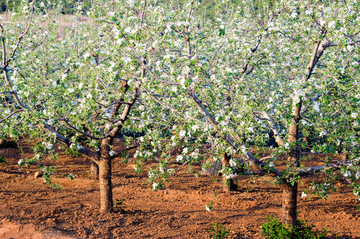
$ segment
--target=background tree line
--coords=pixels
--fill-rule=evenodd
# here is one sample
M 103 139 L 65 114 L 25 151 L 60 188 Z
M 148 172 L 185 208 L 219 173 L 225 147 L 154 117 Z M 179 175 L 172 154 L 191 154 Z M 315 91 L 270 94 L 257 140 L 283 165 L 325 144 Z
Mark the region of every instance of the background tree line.
M 90 9 L 94 1 L 92 0 L 52 0 L 50 1 L 38 1 L 35 3 L 39 6 L 43 5 L 47 9 L 60 8 L 63 14 L 72 14 L 76 12 L 76 7 L 79 3 L 83 4 L 83 9 Z M 215 6 L 217 7 L 216 0 L 198 0 L 202 3 L 197 13 L 203 15 L 206 17 L 211 18 L 215 16 L 217 10 Z M 17 11 L 21 11 L 21 7 L 24 2 L 21 0 L 0 0 L 0 13 L 7 11 L 5 10 Z M 252 0 L 257 9 L 263 12 L 267 8 L 273 4 L 274 0 Z M 176 10 L 184 4 L 185 0 L 159 0 L 153 2 L 156 4 L 160 4 L 164 2 L 168 2 L 168 3 L 173 5 Z M 240 0 L 232 0 L 232 4 L 238 5 Z M 27 0 L 30 2 L 33 0 Z
M 39 6 L 43 6 L 43 8 L 52 9 L 58 8 L 62 14 L 74 14 L 76 11 L 76 6 L 81 3 L 82 5 L 82 9 L 85 10 L 90 9 L 93 4 L 94 4 L 94 0 L 53 0 L 49 1 L 38 1 L 35 3 Z M 218 4 L 216 4 L 217 0 L 199 0 L 201 4 L 197 11 L 199 15 L 203 15 L 204 17 L 212 19 L 220 9 L 217 9 Z M 261 15 L 269 11 L 274 4 L 275 0 L 252 0 L 252 3 L 248 3 L 254 6 L 254 10 Z M 0 13 L 4 12 L 7 10 L 15 11 L 20 11 L 22 6 L 23 2 L 22 0 L 0 0 Z M 165 2 L 173 5 L 174 9 L 182 8 L 180 7 L 187 1 L 183 0 L 158 0 L 153 2 L 156 4 L 161 4 Z M 312 2 L 321 2 L 326 4 L 335 0 L 313 0 Z M 239 5 L 240 0 L 232 0 L 231 4 L 235 5 Z M 221 11 L 226 11 L 226 9 L 221 9 Z M 113 1 L 109 4 L 114 4 L 114 0 Z M 34 0 L 28 0 L 30 2 Z M 83 11 L 84 13 L 87 11 Z
M 50 9 L 60 8 L 61 13 L 64 14 L 73 14 L 76 10 L 76 6 L 80 3 L 82 3 L 85 9 L 89 9 L 90 8 L 93 1 L 91 0 L 79 0 L 81 1 L 75 0 L 52 0 L 50 1 L 37 1 L 36 4 L 39 7 Z M 23 1 L 21 0 L 1 0 L 0 3 L 0 13 L 4 12 L 8 10 L 17 12 L 22 10 L 21 9 L 22 5 L 23 7 Z M 27 1 L 32 2 L 32 0 Z

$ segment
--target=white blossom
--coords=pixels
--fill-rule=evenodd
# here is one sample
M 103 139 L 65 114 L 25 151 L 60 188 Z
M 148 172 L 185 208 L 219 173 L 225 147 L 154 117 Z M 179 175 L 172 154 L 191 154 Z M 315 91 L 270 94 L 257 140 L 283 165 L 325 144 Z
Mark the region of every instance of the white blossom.
M 115 151 L 111 150 L 110 152 L 109 150 L 109 154 L 111 157 L 115 155 Z
M 185 130 L 181 130 L 179 134 L 180 137 L 182 138 L 186 136 L 186 131 Z
M 319 103 L 318 102 L 314 102 L 313 107 L 316 112 L 319 112 L 320 110 Z
M 212 211 L 210 207 L 207 205 L 205 207 L 206 211 L 211 212 Z
M 43 144 L 45 145 L 45 147 L 49 150 L 53 149 L 54 145 L 51 143 L 47 142 Z
M 343 176 L 346 177 L 351 177 L 351 172 L 349 171 L 345 171 L 344 173 L 343 171 Z
M 237 174 L 236 173 L 232 174 L 226 175 L 226 179 L 230 179 L 235 177 Z
M 183 160 L 183 155 L 179 155 L 176 157 L 176 161 L 178 161 L 179 162 Z
M 230 167 L 236 167 L 237 163 L 232 159 L 229 161 Z
M 194 131 L 196 131 L 200 128 L 199 127 L 198 125 L 194 125 L 190 128 Z
M 330 28 L 334 28 L 336 24 L 335 21 L 330 21 L 328 24 L 329 29 Z
M 314 12 L 310 9 L 308 10 L 307 11 L 306 9 L 305 14 L 310 15 Z

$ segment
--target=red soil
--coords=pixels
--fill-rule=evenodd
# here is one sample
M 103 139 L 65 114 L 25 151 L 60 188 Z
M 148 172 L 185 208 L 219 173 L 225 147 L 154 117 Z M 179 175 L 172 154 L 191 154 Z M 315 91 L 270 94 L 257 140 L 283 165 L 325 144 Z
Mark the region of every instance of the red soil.
M 106 216 L 98 214 L 99 204 L 98 182 L 88 176 L 89 162 L 82 157 L 75 157 L 61 154 L 58 160 L 54 163 L 57 167 L 57 173 L 54 177 L 54 183 L 61 183 L 61 190 L 51 188 L 40 178 L 35 179 L 34 174 L 38 169 L 33 166 L 29 168 L 23 167 L 20 173 L 16 163 L 21 157 L 19 149 L 0 149 L 0 156 L 7 159 L 8 164 L 0 164 L 0 238 L 190 238 L 209 238 L 210 224 L 216 222 L 228 227 L 235 238 L 260 238 L 261 224 L 266 221 L 266 217 L 272 215 L 281 217 L 281 191 L 279 187 L 270 183 L 272 178 L 264 176 L 252 179 L 248 176 L 238 176 L 239 191 L 227 193 L 220 192 L 221 185 L 219 177 L 211 177 L 204 175 L 198 177 L 192 176 L 182 171 L 166 183 L 166 190 L 152 191 L 150 185 L 146 183 L 147 171 L 139 175 L 135 173 L 131 164 L 122 164 L 120 158 L 113 161 L 113 186 L 114 200 L 123 203 L 116 206 L 117 212 Z M 345 238 L 360 238 L 360 211 L 356 207 L 360 202 L 345 184 L 339 183 L 339 190 L 326 200 L 315 197 L 299 200 L 299 217 L 314 225 L 316 231 L 324 228 Z M 217 193 L 213 212 L 205 211 L 205 205 L 215 198 Z M 305 179 L 299 189 L 299 194 L 309 187 L 309 179 Z M 73 172 L 75 179 L 71 180 L 61 175 Z M 24 145 L 25 156 L 30 154 L 29 145 Z

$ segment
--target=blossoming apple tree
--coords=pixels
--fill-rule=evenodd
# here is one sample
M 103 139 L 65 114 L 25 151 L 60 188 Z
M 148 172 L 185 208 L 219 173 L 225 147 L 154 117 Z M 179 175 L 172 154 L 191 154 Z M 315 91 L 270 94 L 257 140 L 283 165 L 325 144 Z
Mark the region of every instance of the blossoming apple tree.
M 24 5 L 24 12 L 31 8 L 31 16 L 28 25 L 2 24 L 2 64 L 1 69 L 4 74 L 2 85 L 5 90 L 0 94 L 5 95 L 1 103 L 1 132 L 13 138 L 25 135 L 43 141 L 35 146 L 38 152 L 33 158 L 19 161 L 20 164 L 38 163 L 45 157 L 53 156 L 55 143 L 59 141 L 67 145 L 72 151 L 80 153 L 91 159 L 94 171 L 99 170 L 100 196 L 100 211 L 104 213 L 111 212 L 113 208 L 111 177 L 111 165 L 112 159 L 118 156 L 123 151 L 135 146 L 125 146 L 119 150 L 113 148 L 114 139 L 123 137 L 121 131 L 125 124 L 128 130 L 135 126 L 127 123 L 131 111 L 139 96 L 139 88 L 145 75 L 145 71 L 141 64 L 128 64 L 133 62 L 129 54 L 131 41 L 118 33 L 120 27 L 131 28 L 134 23 L 139 23 L 143 20 L 137 15 L 129 10 L 127 4 L 119 4 L 116 12 L 129 14 L 119 22 L 114 20 L 114 11 L 107 13 L 110 7 L 88 13 L 97 19 L 96 23 L 84 24 L 80 20 L 74 23 L 63 39 L 57 39 L 57 27 L 50 15 L 36 15 L 37 8 Z M 146 40 L 145 31 L 132 40 L 140 43 Z M 80 14 L 76 17 L 81 18 L 82 4 L 77 7 Z M 139 114 L 135 111 L 132 116 Z
M 347 2 L 326 2 L 322 4 L 313 4 L 303 1 L 282 1 L 274 4 L 266 16 L 260 16 L 251 5 L 244 4 L 232 9 L 230 3 L 219 8 L 215 24 L 208 24 L 205 19 L 196 19 L 194 2 L 189 2 L 183 12 L 162 12 L 157 25 L 158 37 L 150 54 L 146 57 L 151 64 L 145 66 L 150 76 L 162 86 L 149 90 L 146 81 L 141 87 L 149 94 L 145 97 L 150 101 L 156 101 L 163 106 L 164 115 L 177 115 L 173 122 L 171 142 L 162 158 L 168 158 L 168 163 L 175 161 L 167 153 L 173 147 L 181 144 L 183 151 L 175 160 L 190 164 L 198 160 L 200 146 L 209 141 L 214 154 L 219 156 L 224 154 L 225 176 L 229 179 L 235 174 L 226 162 L 231 155 L 241 154 L 243 163 L 249 163 L 257 169 L 273 175 L 283 190 L 283 218 L 285 223 L 292 225 L 296 224 L 297 188 L 301 177 L 321 172 L 327 176 L 325 182 L 312 184 L 311 190 L 325 198 L 333 187 L 331 174 L 338 169 L 354 189 L 354 195 L 359 196 L 359 129 L 359 91 L 357 86 L 359 77 L 359 33 L 356 27 L 360 20 L 357 14 L 360 5 L 357 1 Z M 315 153 L 343 153 L 349 157 L 340 162 L 336 161 L 324 162 L 322 166 L 311 167 L 300 152 L 308 149 Z M 269 139 L 275 140 L 273 153 L 263 158 L 255 157 L 250 150 L 252 145 L 264 146 L 268 144 Z M 155 179 L 164 172 L 166 161 L 159 167 L 158 174 L 151 172 L 150 178 Z M 287 155 L 285 171 L 277 168 L 283 161 L 281 155 Z M 151 135 L 146 135 L 144 142 L 151 142 Z

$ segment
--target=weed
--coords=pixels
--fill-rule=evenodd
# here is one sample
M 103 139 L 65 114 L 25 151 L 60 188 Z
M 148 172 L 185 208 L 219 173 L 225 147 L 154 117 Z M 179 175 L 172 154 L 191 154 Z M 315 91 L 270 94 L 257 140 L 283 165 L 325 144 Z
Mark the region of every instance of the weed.
M 232 236 L 228 227 L 225 227 L 221 224 L 215 223 L 211 223 L 212 228 L 209 231 L 210 235 L 209 235 L 211 239 L 217 239 L 232 238 Z

